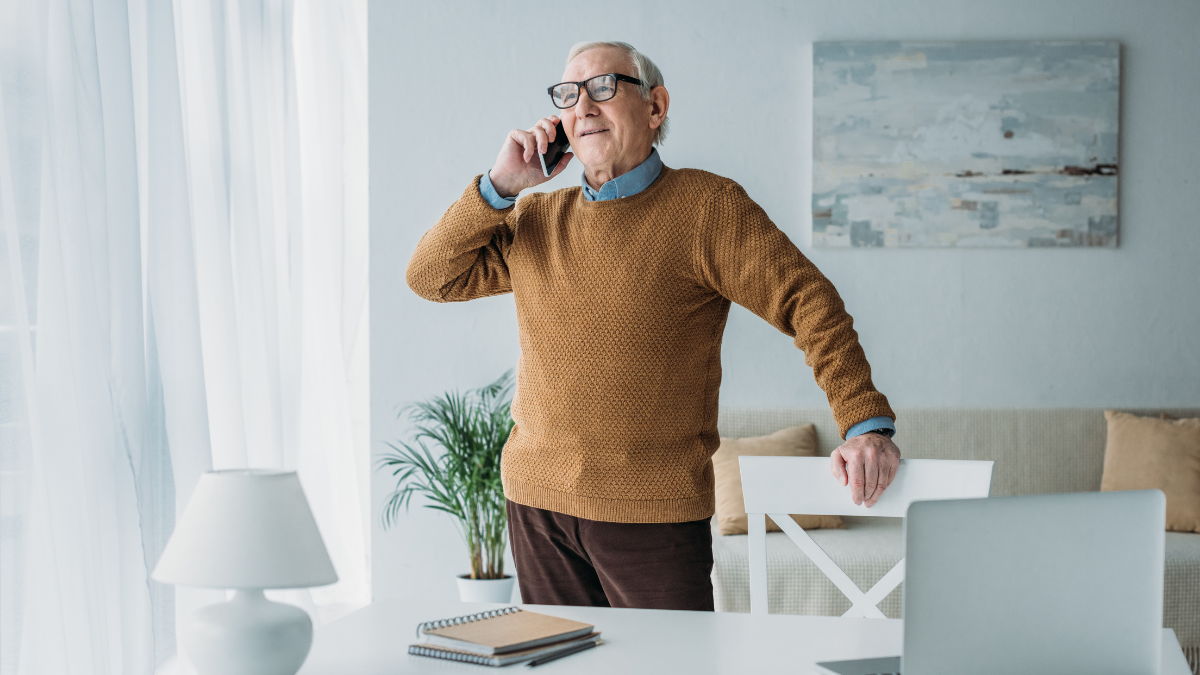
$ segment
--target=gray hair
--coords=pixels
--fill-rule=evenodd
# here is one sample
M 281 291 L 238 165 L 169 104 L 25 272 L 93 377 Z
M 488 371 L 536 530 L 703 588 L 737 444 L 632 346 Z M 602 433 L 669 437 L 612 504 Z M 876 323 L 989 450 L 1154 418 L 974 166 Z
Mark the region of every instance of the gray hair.
M 665 86 L 663 75 L 659 69 L 650 59 L 628 43 L 616 41 L 587 41 L 577 43 L 570 49 L 567 59 L 567 65 L 580 54 L 591 49 L 607 47 L 618 49 L 625 53 L 630 59 L 635 70 L 637 79 L 641 80 L 642 84 L 638 86 L 639 93 L 644 100 L 649 100 L 651 90 L 657 86 Z M 653 145 L 661 145 L 667 134 L 669 126 L 669 118 L 664 118 L 661 125 L 656 129 L 653 141 Z

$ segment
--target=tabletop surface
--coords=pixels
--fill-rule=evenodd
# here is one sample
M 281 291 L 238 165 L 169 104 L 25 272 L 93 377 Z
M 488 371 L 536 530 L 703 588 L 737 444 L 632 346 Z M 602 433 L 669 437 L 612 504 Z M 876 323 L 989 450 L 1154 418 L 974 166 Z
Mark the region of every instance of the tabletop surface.
M 814 673 L 813 664 L 820 661 L 893 656 L 901 652 L 903 623 L 899 620 L 787 615 L 754 615 L 738 613 L 624 609 L 560 606 L 520 605 L 527 609 L 595 624 L 604 642 L 601 646 L 531 669 L 519 664 L 505 670 L 551 675 L 558 673 L 610 675 L 636 673 Z M 408 645 L 419 642 L 414 629 L 422 621 L 458 616 L 505 606 L 452 602 L 381 600 L 315 631 L 313 649 L 299 675 L 396 675 L 406 673 L 487 673 L 491 668 L 407 654 Z M 1173 632 L 1164 628 L 1163 675 L 1191 675 Z

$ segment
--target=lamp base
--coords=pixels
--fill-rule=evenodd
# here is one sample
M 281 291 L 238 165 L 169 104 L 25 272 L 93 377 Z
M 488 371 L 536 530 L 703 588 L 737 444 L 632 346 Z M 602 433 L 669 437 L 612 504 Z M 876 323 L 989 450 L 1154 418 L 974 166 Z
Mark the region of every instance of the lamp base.
M 181 636 L 185 652 L 200 675 L 294 675 L 307 657 L 312 641 L 312 623 L 306 612 L 297 607 L 268 600 L 261 589 L 239 589 L 230 601 L 206 606 L 193 612 L 183 628 Z

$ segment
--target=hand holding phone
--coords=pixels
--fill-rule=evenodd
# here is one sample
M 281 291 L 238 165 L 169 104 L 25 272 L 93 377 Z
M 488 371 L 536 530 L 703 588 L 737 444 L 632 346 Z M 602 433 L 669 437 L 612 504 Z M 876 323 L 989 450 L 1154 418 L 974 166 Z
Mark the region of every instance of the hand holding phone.
M 541 184 L 560 173 L 574 156 L 566 149 L 570 144 L 560 119 L 553 115 L 540 120 L 528 130 L 513 129 L 508 135 L 494 165 L 489 174 L 493 186 L 502 197 L 515 197 L 521 190 Z

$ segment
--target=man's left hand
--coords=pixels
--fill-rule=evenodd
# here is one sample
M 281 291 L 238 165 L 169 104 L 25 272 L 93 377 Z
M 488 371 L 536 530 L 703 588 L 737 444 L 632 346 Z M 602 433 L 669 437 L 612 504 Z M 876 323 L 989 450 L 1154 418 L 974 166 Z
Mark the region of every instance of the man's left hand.
M 850 484 L 852 501 L 857 505 L 864 504 L 869 508 L 875 504 L 894 478 L 899 467 L 900 451 L 890 438 L 880 434 L 868 432 L 851 438 L 832 452 L 831 459 L 831 473 L 844 485 Z

